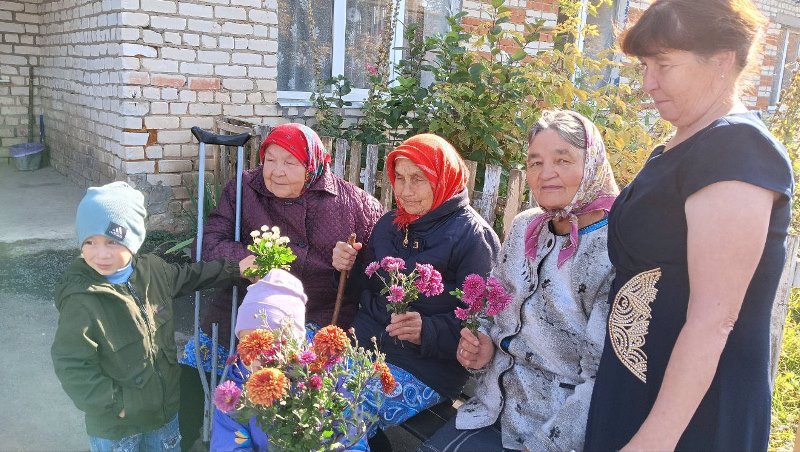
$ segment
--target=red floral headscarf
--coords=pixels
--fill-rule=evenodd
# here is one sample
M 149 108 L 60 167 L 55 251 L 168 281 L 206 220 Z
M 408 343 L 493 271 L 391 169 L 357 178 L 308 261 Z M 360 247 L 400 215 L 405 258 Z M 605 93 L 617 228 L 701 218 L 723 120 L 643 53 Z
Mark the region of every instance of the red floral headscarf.
M 431 211 L 436 208 L 466 187 L 468 172 L 464 163 L 453 146 L 448 141 L 434 134 L 421 134 L 412 137 L 403 142 L 390 153 L 387 158 L 387 168 L 390 181 L 394 187 L 395 181 L 395 163 L 397 158 L 405 157 L 419 167 L 429 180 L 432 188 L 434 197 Z M 395 199 L 398 206 L 394 223 L 400 229 L 419 218 L 419 215 L 413 215 L 406 212 L 396 194 Z
M 302 124 L 292 123 L 275 126 L 261 145 L 259 151 L 260 162 L 263 163 L 266 148 L 271 144 L 277 144 L 298 159 L 306 168 L 305 182 L 301 194 L 321 175 L 331 158 L 316 132 Z

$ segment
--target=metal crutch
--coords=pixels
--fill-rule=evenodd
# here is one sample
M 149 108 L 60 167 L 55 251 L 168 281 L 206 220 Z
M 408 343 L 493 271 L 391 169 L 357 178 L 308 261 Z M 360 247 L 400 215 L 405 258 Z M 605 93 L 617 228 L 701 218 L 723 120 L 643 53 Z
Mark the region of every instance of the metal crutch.
M 215 134 L 197 127 L 192 127 L 191 131 L 199 143 L 199 147 L 198 205 L 196 248 L 196 260 L 201 262 L 202 254 L 203 228 L 205 188 L 205 162 L 206 158 L 205 145 L 210 144 L 226 146 L 237 146 L 237 179 L 235 227 L 235 238 L 236 242 L 241 242 L 241 193 L 243 166 L 243 146 L 252 136 L 248 133 L 229 135 Z M 194 332 L 195 358 L 204 393 L 204 415 L 202 437 L 203 441 L 208 442 L 210 438 L 211 419 L 213 406 L 212 395 L 217 382 L 216 363 L 218 335 L 218 326 L 215 322 L 212 326 L 212 361 L 211 382 L 207 379 L 204 371 L 200 354 L 199 331 L 199 318 L 200 294 L 198 290 L 195 294 L 194 309 Z M 234 283 L 232 291 L 231 312 L 231 330 L 229 345 L 230 354 L 234 354 L 235 336 L 234 330 L 236 317 L 238 294 L 238 288 Z M 229 366 L 226 366 L 222 376 L 222 381 L 226 377 Z

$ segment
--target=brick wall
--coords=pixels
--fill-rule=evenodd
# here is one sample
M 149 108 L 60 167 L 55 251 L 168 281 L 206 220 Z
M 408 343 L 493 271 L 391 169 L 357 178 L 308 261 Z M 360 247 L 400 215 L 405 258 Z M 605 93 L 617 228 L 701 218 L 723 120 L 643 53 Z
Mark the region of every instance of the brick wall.
M 38 2 L 34 0 L 0 0 L 0 157 L 8 156 L 8 149 L 11 145 L 27 142 L 28 127 L 29 85 L 29 67 L 36 67 L 39 63 L 37 41 L 39 30 Z M 34 113 L 37 118 L 40 111 L 36 78 L 37 73 L 34 73 Z M 34 140 L 38 141 L 38 127 L 34 126 Z
M 38 81 L 45 119 L 46 139 L 50 151 L 52 165 L 82 187 L 116 180 L 122 159 L 120 144 L 121 133 L 119 92 L 120 66 L 117 23 L 119 14 L 104 8 L 110 3 L 100 0 L 54 0 L 41 2 L 39 10 L 41 26 L 38 38 L 40 61 Z
M 286 113 L 276 105 L 277 0 L 56 0 L 43 2 L 40 9 L 41 92 L 53 165 L 81 185 L 95 185 L 118 179 L 127 180 L 148 194 L 148 206 L 151 226 L 170 228 L 175 213 L 188 204 L 186 187 L 197 166 L 197 147 L 188 130 L 193 126 L 214 129 L 214 119 L 224 115 L 275 123 Z

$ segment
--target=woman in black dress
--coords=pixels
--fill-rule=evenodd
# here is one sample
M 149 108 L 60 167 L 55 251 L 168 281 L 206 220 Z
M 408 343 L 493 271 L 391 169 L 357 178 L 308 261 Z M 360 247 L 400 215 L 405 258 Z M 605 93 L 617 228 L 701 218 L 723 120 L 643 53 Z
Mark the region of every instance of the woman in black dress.
M 664 145 L 657 147 L 636 179 L 620 193 L 609 217 L 609 256 L 617 271 L 611 290 L 608 332 L 594 390 L 587 427 L 586 450 L 766 450 L 770 426 L 769 337 L 771 307 L 786 256 L 785 241 L 789 222 L 793 179 L 789 159 L 783 146 L 772 137 L 756 112 L 749 112 L 740 99 L 740 82 L 765 20 L 749 0 L 656 0 L 623 38 L 622 50 L 641 61 L 645 69 L 643 88 L 651 97 L 662 118 L 673 124 L 677 133 Z

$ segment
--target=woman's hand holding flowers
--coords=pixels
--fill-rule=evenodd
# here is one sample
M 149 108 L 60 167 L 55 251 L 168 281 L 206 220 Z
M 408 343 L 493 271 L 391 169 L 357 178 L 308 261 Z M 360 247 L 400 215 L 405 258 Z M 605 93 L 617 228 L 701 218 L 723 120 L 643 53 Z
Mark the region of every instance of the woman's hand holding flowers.
M 472 369 L 480 369 L 486 366 L 492 360 L 495 350 L 495 346 L 489 337 L 481 332 L 474 333 L 467 327 L 461 329 L 461 338 L 459 341 L 457 351 L 457 359 L 465 368 Z
M 246 272 L 249 269 L 256 269 L 255 263 L 256 255 L 249 255 L 239 262 L 240 273 L 243 277 L 247 277 Z M 254 282 L 255 277 L 251 277 L 250 280 Z M 251 272 L 247 272 L 248 274 Z
M 390 324 L 385 328 L 389 335 L 398 339 L 407 341 L 417 345 L 421 345 L 422 321 L 419 312 L 410 311 L 400 314 L 391 313 L 391 319 Z

